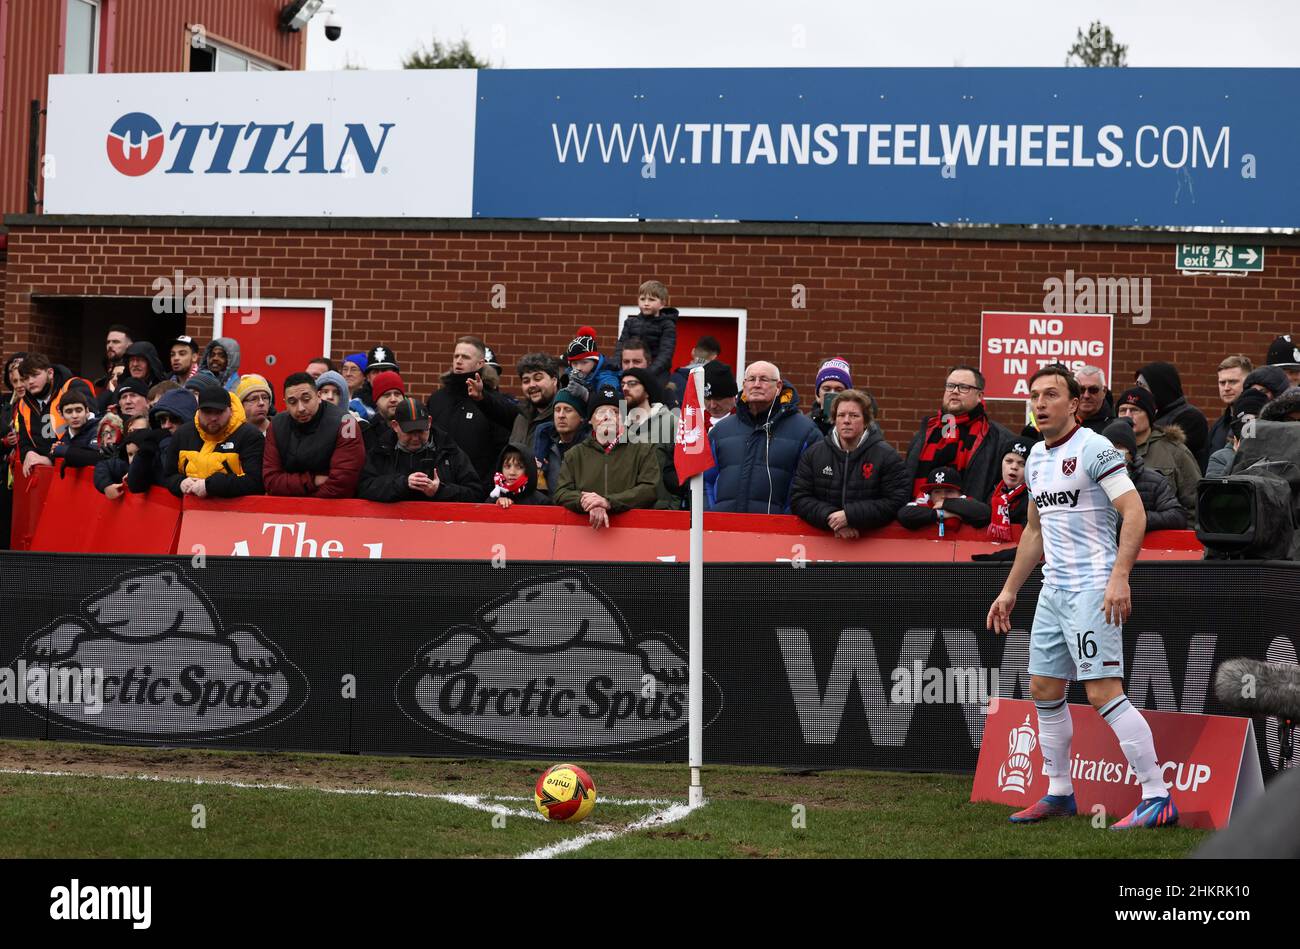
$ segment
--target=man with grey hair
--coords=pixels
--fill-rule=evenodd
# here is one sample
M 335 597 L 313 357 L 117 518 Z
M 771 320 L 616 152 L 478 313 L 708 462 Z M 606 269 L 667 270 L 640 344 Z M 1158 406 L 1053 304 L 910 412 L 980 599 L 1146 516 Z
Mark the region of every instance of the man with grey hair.
M 709 510 L 748 513 L 790 513 L 790 495 L 793 482 L 803 452 L 823 438 L 817 426 L 800 411 L 798 394 L 792 386 L 782 380 L 779 368 L 770 362 L 758 361 L 746 368 L 735 413 L 722 419 L 708 431 L 716 466 L 704 474 Z
M 1112 396 L 1107 387 L 1104 370 L 1097 366 L 1087 365 L 1075 370 L 1075 378 L 1080 387 L 1080 401 L 1077 418 L 1082 426 L 1101 434 L 1116 417 L 1113 408 Z

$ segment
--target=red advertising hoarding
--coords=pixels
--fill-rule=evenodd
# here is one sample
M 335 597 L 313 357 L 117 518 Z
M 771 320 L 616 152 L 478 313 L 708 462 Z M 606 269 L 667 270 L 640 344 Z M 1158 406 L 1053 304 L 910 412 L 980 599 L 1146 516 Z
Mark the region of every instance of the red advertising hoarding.
M 1217 829 L 1226 826 L 1231 815 L 1264 790 L 1252 720 L 1248 718 L 1142 710 L 1151 728 L 1164 780 L 1180 812 L 1181 825 Z M 993 703 L 986 723 L 970 801 L 988 801 L 1025 808 L 1047 794 L 1048 780 L 1043 774 L 1033 702 L 998 698 Z M 1111 822 L 1127 815 L 1141 799 L 1141 788 L 1113 732 L 1090 705 L 1070 705 L 1074 732 L 1071 747 L 1071 776 L 1080 815 L 1095 814 L 1099 804 Z

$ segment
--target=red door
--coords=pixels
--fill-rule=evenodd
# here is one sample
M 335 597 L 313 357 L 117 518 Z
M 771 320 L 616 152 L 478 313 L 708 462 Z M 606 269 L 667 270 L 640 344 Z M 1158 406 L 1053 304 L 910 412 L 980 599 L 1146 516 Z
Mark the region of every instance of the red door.
M 721 346 L 720 361 L 731 367 L 738 380 L 743 373 L 743 367 L 737 365 L 737 356 L 739 321 L 732 317 L 682 316 L 677 319 L 676 345 L 672 363 L 673 370 L 691 362 L 691 349 L 702 336 L 713 336 Z
M 232 337 L 240 344 L 241 354 L 240 374 L 254 373 L 264 376 L 274 389 L 276 409 L 283 409 L 283 381 L 294 372 L 305 371 L 310 360 L 330 353 L 331 301 L 245 301 L 221 300 L 214 318 L 214 336 Z

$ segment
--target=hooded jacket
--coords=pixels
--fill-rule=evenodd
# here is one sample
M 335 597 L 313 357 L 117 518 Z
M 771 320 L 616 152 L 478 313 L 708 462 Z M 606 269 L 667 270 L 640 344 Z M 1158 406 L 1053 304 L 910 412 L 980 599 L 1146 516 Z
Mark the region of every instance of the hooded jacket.
M 844 510 L 850 526 L 862 531 L 876 528 L 892 522 L 900 509 L 909 499 L 909 485 L 902 459 L 877 429 L 865 431 L 857 446 L 851 452 L 845 452 L 835 430 L 810 447 L 800 459 L 791 494 L 791 506 L 794 513 L 811 525 L 822 530 L 829 530 L 828 519 L 835 511 Z
M 708 508 L 715 511 L 776 514 L 790 512 L 790 494 L 801 456 L 822 437 L 815 424 L 800 411 L 798 392 L 788 383 L 782 383 L 782 389 L 769 409 L 755 418 L 742 396 L 738 399 L 736 412 L 714 425 L 708 434 L 716 465 L 704 474 Z
M 583 492 L 594 492 L 610 501 L 609 514 L 616 514 L 632 509 L 655 507 L 661 475 L 657 451 L 651 444 L 615 442 L 608 450 L 598 442 L 594 432 L 565 455 L 553 493 L 554 502 L 582 515 L 581 498 Z
M 123 360 L 129 371 L 129 359 L 134 356 L 141 356 L 145 358 L 149 367 L 149 372 L 146 381 L 150 388 L 168 378 L 169 374 L 152 342 L 140 341 L 132 344 L 125 352 Z
M 1147 467 L 1139 456 L 1129 466 L 1129 475 L 1143 503 L 1147 518 L 1146 525 L 1147 532 L 1155 530 L 1182 530 L 1188 527 L 1189 522 L 1179 500 L 1168 480 L 1160 473 Z
M 339 406 L 322 401 L 315 416 L 305 424 L 298 424 L 288 411 L 275 415 L 265 435 L 265 452 L 262 469 L 266 492 L 272 495 L 329 498 L 354 497 L 365 462 L 366 453 L 360 424 Z M 328 479 L 317 486 L 315 477 L 325 475 Z
M 434 425 L 430 430 L 428 442 L 420 449 L 413 452 L 400 448 L 395 435 L 379 441 L 367 456 L 358 489 L 358 496 L 373 501 L 388 503 L 402 501 L 481 502 L 485 495 L 479 477 L 468 457 L 446 433 Z M 435 471 L 441 486 L 432 498 L 408 487 L 409 476 L 418 471 L 434 477 Z
M 1157 405 L 1157 415 L 1152 421 L 1153 427 L 1176 425 L 1182 430 L 1186 446 L 1193 456 L 1200 472 L 1205 470 L 1209 455 L 1209 426 L 1204 414 L 1188 403 L 1184 395 L 1178 370 L 1172 364 L 1164 362 L 1153 362 L 1141 368 L 1138 373 L 1150 389 Z
M 476 401 L 469 396 L 467 383 L 474 373 L 445 373 L 441 378 L 441 388 L 429 397 L 426 404 L 433 426 L 444 430 L 469 458 L 479 476 L 485 495 L 491 482 L 496 460 L 508 440 L 519 410 L 514 401 L 499 391 L 497 372 L 486 365 L 477 371 L 483 381 L 482 399 Z
M 625 321 L 614 351 L 613 360 L 615 366 L 621 367 L 621 353 L 625 342 L 630 339 L 638 338 L 644 341 L 650 351 L 648 368 L 652 376 L 662 385 L 666 384 L 670 376 L 672 358 L 676 345 L 678 309 L 665 306 L 652 318 L 638 312 L 628 317 Z
M 171 472 L 167 467 L 166 452 L 173 434 L 162 428 L 160 418 L 164 413 L 182 419 L 182 425 L 196 414 L 196 399 L 191 391 L 183 388 L 166 392 L 147 413 L 151 428 L 148 432 L 132 434 L 137 447 L 137 453 L 127 477 L 128 489 L 134 492 L 145 492 L 152 484 L 165 485 Z
M 29 450 L 48 457 L 54 443 L 64 432 L 65 424 L 59 408 L 63 394 L 74 387 L 82 390 L 89 398 L 92 403 L 96 401 L 94 390 L 89 381 L 73 375 L 69 369 L 62 365 L 52 365 L 53 375 L 42 396 L 38 398 L 29 393 L 24 395 L 15 408 L 14 426 L 18 434 L 17 460 L 20 465 Z M 50 425 L 46 425 L 47 414 Z
M 604 355 L 598 355 L 594 357 L 585 357 L 596 359 L 597 365 L 591 373 L 585 375 L 573 369 L 574 363 L 570 363 L 568 378 L 584 387 L 590 393 L 595 392 L 605 385 L 611 386 L 616 390 L 621 390 L 621 377 Z
M 230 393 L 231 416 L 226 426 L 217 435 L 210 435 L 199 426 L 199 410 L 191 405 L 192 419 L 176 430 L 162 451 L 163 464 L 166 474 L 162 484 L 176 496 L 181 496 L 181 484 L 187 477 L 205 480 L 208 497 L 232 498 L 263 493 L 263 467 L 264 439 L 257 429 L 245 423 L 246 418 L 241 402 Z
M 1146 467 L 1165 476 L 1184 510 L 1189 528 L 1195 526 L 1196 490 L 1201 474 L 1195 459 L 1186 446 L 1184 433 L 1177 425 L 1160 427 L 1153 427 L 1147 441 L 1138 447 L 1137 458 L 1143 461 Z
M 541 463 L 541 474 L 545 479 L 545 489 L 553 496 L 559 482 L 560 472 L 564 457 L 574 448 L 586 440 L 590 433 L 590 429 L 586 422 L 582 423 L 571 442 L 565 443 L 558 437 L 553 420 L 543 423 L 538 429 L 533 444 L 534 458 Z
M 507 452 L 516 451 L 522 456 L 527 482 L 523 491 L 516 494 L 502 495 L 511 499 L 514 504 L 535 505 L 549 505 L 553 502 L 548 494 L 538 489 L 538 468 L 530 450 L 519 444 L 509 443 L 501 450 L 495 470 L 500 471 Z M 489 493 L 488 502 L 494 502 Z
M 222 337 L 213 340 L 205 347 L 200 364 L 200 371 L 213 372 L 222 386 L 228 390 L 233 392 L 240 379 L 239 369 L 240 365 L 240 347 L 237 341 L 232 338 Z M 222 347 L 227 354 L 228 364 L 225 370 L 219 375 L 212 371 L 209 366 L 209 360 L 213 350 L 218 346 Z

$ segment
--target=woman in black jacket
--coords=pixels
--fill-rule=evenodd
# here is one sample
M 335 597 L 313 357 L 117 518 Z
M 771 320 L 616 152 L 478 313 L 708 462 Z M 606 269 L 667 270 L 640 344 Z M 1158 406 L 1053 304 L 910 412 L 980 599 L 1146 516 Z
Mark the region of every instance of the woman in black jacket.
M 872 427 L 873 416 L 870 398 L 860 391 L 849 388 L 840 393 L 832 405 L 833 429 L 824 439 L 808 448 L 800 458 L 791 493 L 791 510 L 811 525 L 845 539 L 857 538 L 863 532 L 891 523 L 899 510 L 908 500 L 909 486 L 904 464 L 898 453 L 884 439 L 877 427 Z

